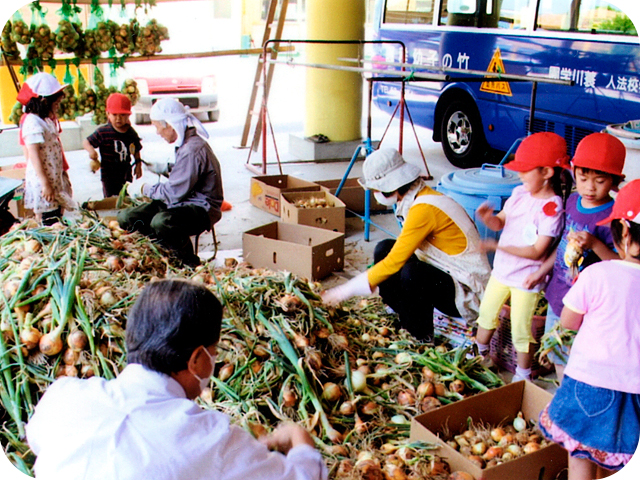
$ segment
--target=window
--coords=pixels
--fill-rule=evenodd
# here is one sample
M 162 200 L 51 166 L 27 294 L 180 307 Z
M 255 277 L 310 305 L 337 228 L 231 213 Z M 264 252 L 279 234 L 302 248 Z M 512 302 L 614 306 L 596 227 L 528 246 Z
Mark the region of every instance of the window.
M 387 0 L 383 23 L 412 24 L 431 24 L 433 19 L 433 6 L 434 0 Z
M 526 28 L 526 20 L 528 12 L 528 8 L 529 0 L 503 0 L 497 2 L 499 10 L 498 28 L 511 29 L 522 29 Z
M 537 29 L 557 31 L 579 32 L 597 34 L 611 34 L 637 36 L 637 32 L 628 16 L 614 6 L 602 0 L 541 0 L 536 25 Z
M 477 0 L 443 0 L 441 4 L 441 10 L 440 14 L 439 25 L 460 26 L 477 27 L 479 19 Z

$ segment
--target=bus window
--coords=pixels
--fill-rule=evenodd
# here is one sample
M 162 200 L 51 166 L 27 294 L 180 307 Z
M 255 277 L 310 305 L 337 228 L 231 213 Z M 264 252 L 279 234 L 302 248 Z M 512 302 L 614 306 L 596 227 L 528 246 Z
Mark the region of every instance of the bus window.
M 528 6 L 529 0 L 505 0 L 498 2 L 499 12 L 499 21 L 497 27 L 507 29 L 526 29 L 526 20 L 528 13 Z
M 414 24 L 431 24 L 433 19 L 433 6 L 434 0 L 388 0 L 386 3 L 386 8 L 383 23 Z
M 579 32 L 583 33 L 624 35 L 637 36 L 637 32 L 628 16 L 612 5 L 602 0 L 552 0 L 541 0 L 536 25 L 537 29 L 555 31 Z
M 441 3 L 441 10 L 439 22 L 439 25 L 457 26 L 474 27 L 478 27 L 478 10 L 476 0 L 443 0 Z

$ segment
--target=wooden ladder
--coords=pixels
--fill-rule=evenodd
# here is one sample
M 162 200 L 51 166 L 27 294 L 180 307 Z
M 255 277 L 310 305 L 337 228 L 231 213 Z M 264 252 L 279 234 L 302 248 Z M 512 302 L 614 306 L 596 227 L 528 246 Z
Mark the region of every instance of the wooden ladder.
M 265 101 L 268 96 L 274 71 L 275 64 L 271 63 L 267 66 L 267 71 L 266 80 L 262 79 L 263 72 L 264 52 L 259 56 L 252 90 L 243 131 L 240 147 L 246 147 L 252 123 L 253 118 L 257 117 L 253 140 L 251 146 L 254 151 L 257 151 L 260 140 L 262 128 L 262 117 L 260 114 L 260 107 L 258 104 L 258 92 L 262 86 L 263 91 L 262 96 Z M 261 47 L 267 40 L 274 39 L 281 39 L 285 21 L 288 4 L 288 0 L 270 0 Z M 270 59 L 276 59 L 278 54 L 278 44 L 276 42 L 270 53 Z M 275 35 L 271 37 L 272 31 L 274 27 L 275 22 Z

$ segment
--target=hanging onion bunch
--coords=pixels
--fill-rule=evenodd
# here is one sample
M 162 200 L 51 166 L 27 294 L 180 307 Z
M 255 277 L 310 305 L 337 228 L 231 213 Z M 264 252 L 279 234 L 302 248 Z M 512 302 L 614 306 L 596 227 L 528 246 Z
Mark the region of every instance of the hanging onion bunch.
M 59 111 L 59 115 L 65 120 L 71 120 L 75 119 L 78 115 L 78 110 L 77 105 L 78 99 L 75 92 L 73 85 L 67 85 L 64 90 L 65 96 L 60 103 Z
M 78 84 L 78 94 L 77 105 L 76 105 L 79 117 L 80 116 L 91 112 L 95 109 L 97 100 L 95 92 L 92 88 L 87 88 L 85 77 L 80 74 Z
M 29 26 L 24 20 L 20 19 L 13 20 L 11 31 L 11 38 L 14 42 L 19 43 L 24 45 L 28 45 L 31 40 L 31 30 Z
M 95 29 L 87 29 L 84 33 L 84 54 L 86 58 L 90 58 L 99 56 L 102 52 L 99 47 L 98 43 Z
M 119 25 L 117 25 L 114 34 L 114 44 L 117 51 L 124 55 L 129 55 L 133 53 L 135 48 L 134 37 L 134 29 L 137 23 L 133 21 Z
M 71 53 L 77 48 L 80 40 L 77 27 L 69 20 L 64 18 L 59 21 L 55 37 L 56 45 L 62 52 Z
M 9 118 L 9 121 L 15 124 L 15 125 L 19 125 L 20 124 L 20 120 L 23 114 L 24 114 L 23 110 L 23 106 L 20 102 L 16 102 L 12 108 Z
M 133 107 L 136 104 L 140 95 L 136 80 L 129 77 L 127 80 L 126 78 L 122 87 L 121 92 L 129 98 Z
M 2 43 L 2 51 L 6 54 L 8 58 L 12 59 L 19 58 L 20 54 L 16 43 L 13 39 L 11 34 L 12 30 L 12 25 L 11 21 L 7 21 L 3 27 L 1 39 Z
M 162 52 L 161 42 L 169 39 L 168 29 L 160 24 L 155 19 L 151 19 L 144 27 L 140 27 L 135 40 L 135 51 L 141 55 L 148 56 Z
M 28 53 L 28 58 L 39 58 L 44 62 L 46 62 L 53 58 L 56 45 L 56 35 L 52 32 L 50 28 L 46 23 L 42 23 L 41 25 L 33 28 L 32 31 L 32 41 L 28 49 L 33 50 L 31 54 Z

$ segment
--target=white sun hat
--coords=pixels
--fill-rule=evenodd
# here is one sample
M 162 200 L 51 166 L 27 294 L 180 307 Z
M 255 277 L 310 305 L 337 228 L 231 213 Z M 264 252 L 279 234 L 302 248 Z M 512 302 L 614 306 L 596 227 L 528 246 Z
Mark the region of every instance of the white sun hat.
M 206 139 L 210 137 L 202 124 L 190 111 L 189 107 L 184 105 L 174 98 L 163 98 L 154 103 L 150 110 L 150 119 L 153 121 L 164 121 L 170 125 L 176 132 L 178 137 L 175 144 L 178 148 L 183 145 L 185 132 L 188 126 L 194 126 L 199 134 Z
M 18 95 L 17 100 L 24 105 L 31 99 L 39 96 L 46 97 L 50 96 L 64 89 L 68 84 L 60 84 L 56 77 L 51 74 L 43 72 L 40 72 L 27 79 L 23 85 Z
M 363 177 L 357 180 L 363 188 L 388 193 L 393 192 L 403 186 L 416 180 L 421 174 L 420 169 L 416 166 L 406 162 L 397 150 L 390 148 L 376 150 L 365 159 L 363 166 Z

